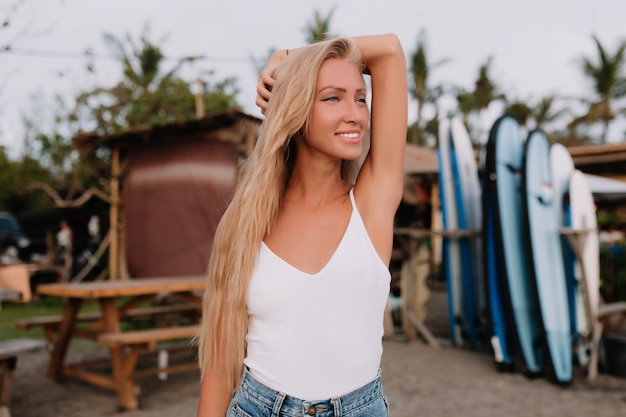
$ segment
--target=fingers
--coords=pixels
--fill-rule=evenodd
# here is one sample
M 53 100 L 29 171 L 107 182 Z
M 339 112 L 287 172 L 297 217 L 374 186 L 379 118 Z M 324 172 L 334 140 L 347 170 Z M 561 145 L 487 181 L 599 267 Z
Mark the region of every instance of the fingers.
M 256 100 L 256 104 L 261 110 L 261 112 L 264 116 L 266 111 L 268 103 L 268 100 L 264 99 L 258 95 L 257 96 Z
M 256 105 L 260 107 L 263 114 L 264 114 L 271 95 L 271 92 L 275 84 L 274 73 L 286 55 L 284 51 L 281 53 L 280 51 L 273 54 L 268 61 L 265 67 L 260 74 L 257 81 L 257 90 Z
M 274 79 L 270 76 L 264 73 L 261 73 L 258 79 L 257 84 L 257 90 L 256 105 L 260 107 L 263 114 L 265 114 L 265 110 L 266 110 L 274 83 Z
M 257 92 L 258 96 L 268 101 L 271 94 L 275 81 L 272 77 L 266 74 L 262 73 L 258 78 L 257 87 Z

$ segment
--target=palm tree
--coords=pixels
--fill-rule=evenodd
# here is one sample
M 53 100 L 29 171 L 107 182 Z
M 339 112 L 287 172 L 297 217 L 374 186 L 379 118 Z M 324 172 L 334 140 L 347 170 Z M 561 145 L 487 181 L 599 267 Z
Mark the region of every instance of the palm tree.
M 475 108 L 475 99 L 473 93 L 468 91 L 461 87 L 457 87 L 453 89 L 453 94 L 457 102 L 457 108 L 456 113 L 461 115 L 462 120 L 464 124 L 470 133 L 470 137 L 473 137 L 472 130 L 469 118 L 471 114 Z
M 545 125 L 555 120 L 570 110 L 564 108 L 557 110 L 554 109 L 554 104 L 557 99 L 555 95 L 549 95 L 542 98 L 534 105 L 519 99 L 509 103 L 506 105 L 505 112 L 510 115 L 522 126 L 526 126 L 529 122 L 534 121 L 536 127 L 545 130 Z
M 330 28 L 330 21 L 334 12 L 334 7 L 324 18 L 319 11 L 315 10 L 312 22 L 307 25 L 304 29 L 306 37 L 306 42 L 310 44 L 325 40 L 329 38 Z M 276 52 L 277 48 L 273 47 L 272 46 L 266 55 L 260 58 L 252 56 L 250 59 L 254 68 L 254 74 L 257 75 L 262 71 L 269 58 Z
M 317 9 L 314 13 L 313 22 L 309 23 L 305 29 L 305 32 L 307 36 L 307 43 L 311 44 L 328 39 L 330 31 L 330 23 L 333 13 L 334 15 L 335 8 L 332 8 L 324 18 Z
M 123 67 L 123 72 L 125 79 L 142 93 L 148 92 L 157 88 L 160 83 L 172 78 L 184 63 L 189 62 L 198 57 L 186 57 L 181 59 L 166 73 L 162 75 L 163 65 L 165 58 L 160 47 L 150 41 L 147 37 L 149 30 L 146 26 L 145 33 L 140 38 L 141 46 L 136 45 L 133 39 L 127 34 L 126 41 L 127 45 L 120 39 L 109 33 L 103 35 L 105 41 L 117 54 L 119 60 Z M 130 47 L 130 51 L 126 50 Z
M 481 115 L 484 110 L 488 108 L 491 103 L 496 100 L 506 100 L 506 96 L 499 91 L 499 87 L 495 84 L 490 75 L 490 68 L 493 61 L 493 57 L 488 57 L 484 64 L 479 67 L 479 74 L 474 84 L 473 99 L 473 105 L 476 113 L 478 126 L 478 133 L 480 136 L 481 120 Z
M 478 113 L 488 108 L 492 101 L 501 99 L 505 99 L 505 95 L 499 91 L 499 89 L 490 76 L 490 67 L 494 57 L 489 57 L 485 62 L 485 63 L 480 66 L 478 78 L 476 79 L 473 93 L 475 101 L 475 108 Z
M 237 106 L 236 95 L 238 91 L 234 78 L 215 82 L 198 82 L 198 92 L 194 98 L 190 83 L 178 75 L 181 66 L 199 58 L 195 57 L 180 58 L 170 65 L 166 66 L 168 62 L 159 45 L 149 39 L 149 27 L 145 26 L 144 33 L 137 42 L 129 36 L 123 39 L 105 33 L 104 39 L 117 56 L 123 72 L 123 78 L 113 87 L 97 87 L 90 91 L 83 92 L 76 97 L 76 110 L 72 117 L 78 120 L 93 120 L 97 126 L 93 129 L 99 134 L 105 135 L 112 134 L 141 125 L 150 125 L 196 119 L 198 104 L 208 113 Z M 209 70 L 204 77 L 212 77 L 213 73 Z
M 557 119 L 570 111 L 567 107 L 565 107 L 555 111 L 554 106 L 555 102 L 557 99 L 557 97 L 553 95 L 548 95 L 541 98 L 537 105 L 532 108 L 532 117 L 535 121 L 537 127 L 541 129 L 545 129 L 545 125 Z
M 417 117 L 413 131 L 413 143 L 423 145 L 422 130 L 422 115 L 424 104 L 428 102 L 433 103 L 441 96 L 443 89 L 440 85 L 432 88 L 428 87 L 428 81 L 430 70 L 446 62 L 448 59 L 443 59 L 433 64 L 428 62 L 426 50 L 426 34 L 424 30 L 421 30 L 418 36 L 417 49 L 412 55 L 410 65 L 411 80 L 413 85 L 411 90 L 411 94 L 417 101 Z
M 533 109 L 525 102 L 518 99 L 506 105 L 505 112 L 512 117 L 518 122 L 520 126 L 525 126 L 531 118 L 533 113 Z
M 597 51 L 597 58 L 582 57 L 581 64 L 583 72 L 592 83 L 596 99 L 588 103 L 589 107 L 587 113 L 573 120 L 569 126 L 575 126 L 581 123 L 588 124 L 598 122 L 603 123 L 602 143 L 606 143 L 609 123 L 615 118 L 617 112 L 626 113 L 625 109 L 614 110 L 611 102 L 615 99 L 626 96 L 626 77 L 624 73 L 626 58 L 626 41 L 621 41 L 613 55 L 607 52 L 597 37 L 593 36 Z

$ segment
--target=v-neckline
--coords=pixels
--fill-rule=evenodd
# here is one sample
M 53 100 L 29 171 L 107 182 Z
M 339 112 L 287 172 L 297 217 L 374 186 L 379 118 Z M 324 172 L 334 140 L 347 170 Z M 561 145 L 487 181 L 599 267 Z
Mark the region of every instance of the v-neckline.
M 322 274 L 329 266 L 331 264 L 339 250 L 342 246 L 347 234 L 350 227 L 353 221 L 354 216 L 356 212 L 356 208 L 351 200 L 351 204 L 352 210 L 348 222 L 346 226 L 339 242 L 329 258 L 319 271 L 314 273 L 311 273 L 304 271 L 290 263 L 277 254 L 262 240 L 261 245 L 268 253 L 275 258 L 281 263 L 285 265 L 299 274 L 311 278 L 315 278 Z

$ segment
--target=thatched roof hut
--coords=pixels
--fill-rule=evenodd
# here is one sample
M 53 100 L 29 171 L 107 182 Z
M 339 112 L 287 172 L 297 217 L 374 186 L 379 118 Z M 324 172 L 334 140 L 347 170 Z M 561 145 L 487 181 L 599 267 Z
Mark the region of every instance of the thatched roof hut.
M 109 239 L 110 243 L 109 275 L 111 279 L 118 279 L 163 276 L 199 275 L 205 273 L 212 245 L 215 229 L 234 191 L 240 161 L 249 155 L 256 140 L 261 120 L 237 110 L 230 110 L 190 121 L 138 128 L 110 136 L 101 136 L 90 133 L 79 133 L 73 140 L 74 147 L 84 156 L 104 147 L 111 149 L 110 195 L 111 199 Z

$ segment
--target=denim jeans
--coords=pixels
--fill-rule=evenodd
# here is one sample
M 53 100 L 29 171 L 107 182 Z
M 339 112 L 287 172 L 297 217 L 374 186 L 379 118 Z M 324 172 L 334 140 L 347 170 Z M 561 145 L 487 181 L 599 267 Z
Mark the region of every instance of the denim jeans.
M 372 382 L 345 395 L 327 400 L 313 401 L 305 401 L 274 390 L 264 385 L 252 377 L 249 372 L 245 369 L 240 385 L 234 392 L 227 413 L 226 417 L 307 417 L 311 416 L 320 417 L 388 417 L 388 403 L 382 387 L 380 372 Z

